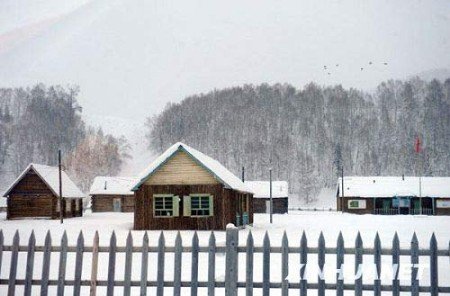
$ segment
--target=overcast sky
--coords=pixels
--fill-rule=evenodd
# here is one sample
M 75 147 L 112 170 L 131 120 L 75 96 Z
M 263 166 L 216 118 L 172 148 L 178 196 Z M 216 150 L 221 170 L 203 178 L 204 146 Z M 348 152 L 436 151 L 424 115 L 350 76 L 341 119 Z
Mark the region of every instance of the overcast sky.
M 168 101 L 176 102 L 192 94 L 235 85 L 284 82 L 300 87 L 311 81 L 326 85 L 335 84 L 372 90 L 380 81 L 391 78 L 402 78 L 421 72 L 439 68 L 450 68 L 450 1 L 387 1 L 376 0 L 336 1 L 241 1 L 98 0 L 64 1 L 60 0 L 0 0 L 0 86 L 20 86 L 43 82 L 50 84 L 79 84 L 82 90 L 80 101 L 87 114 L 119 116 L 129 118 L 144 118 L 160 111 Z

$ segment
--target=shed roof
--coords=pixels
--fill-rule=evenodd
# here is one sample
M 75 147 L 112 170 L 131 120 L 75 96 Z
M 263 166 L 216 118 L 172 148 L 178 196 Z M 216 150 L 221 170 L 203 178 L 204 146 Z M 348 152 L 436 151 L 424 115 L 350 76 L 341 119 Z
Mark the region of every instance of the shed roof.
M 270 198 L 270 181 L 245 181 L 245 185 L 254 193 L 254 198 Z M 288 181 L 272 181 L 272 198 L 288 198 Z
M 353 197 L 382 197 L 405 196 L 420 196 L 419 181 L 419 177 L 403 176 L 391 176 L 387 177 L 377 176 L 369 176 L 365 177 L 357 176 L 351 176 L 347 177 L 344 177 L 344 196 Z M 450 197 L 450 177 L 421 177 L 421 192 L 423 197 Z M 342 197 L 342 180 L 340 177 L 338 182 L 339 196 Z
M 117 177 L 103 176 L 97 176 L 94 180 L 91 186 L 89 194 L 92 195 L 132 195 L 135 193 L 131 190 L 138 180 L 137 178 L 127 177 L 123 177 L 115 176 Z
M 59 171 L 58 167 L 55 167 L 39 164 L 30 163 L 27 167 L 19 176 L 8 188 L 3 195 L 6 197 L 17 184 L 21 180 L 22 180 L 29 171 L 32 170 L 36 173 L 56 196 L 59 197 Z M 68 198 L 81 198 L 85 196 L 81 191 L 69 177 L 64 170 L 62 172 L 62 189 L 63 197 Z
M 243 192 L 251 193 L 251 192 L 244 183 L 244 182 L 232 173 L 216 160 L 189 146 L 180 142 L 178 142 L 169 148 L 152 162 L 140 175 L 132 190 L 136 190 L 155 172 L 173 156 L 179 151 L 183 151 L 186 153 L 195 161 L 209 172 L 220 182 L 228 188 Z

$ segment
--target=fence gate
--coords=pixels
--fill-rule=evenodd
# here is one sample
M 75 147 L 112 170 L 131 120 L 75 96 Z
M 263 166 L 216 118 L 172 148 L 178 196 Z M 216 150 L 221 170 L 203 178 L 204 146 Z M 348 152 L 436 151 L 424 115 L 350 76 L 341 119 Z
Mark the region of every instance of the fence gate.
M 113 231 L 108 246 L 99 246 L 99 234 L 96 233 L 91 244 L 85 244 L 83 233 L 80 232 L 76 245 L 70 246 L 65 232 L 59 244 L 55 247 L 48 231 L 44 245 L 37 245 L 34 233 L 28 238 L 28 244 L 20 244 L 19 232 L 16 232 L 10 245 L 5 245 L 2 231 L 0 229 L 0 276 L 0 294 L 11 296 L 20 290 L 25 295 L 63 295 L 69 291 L 74 295 L 96 295 L 100 289 L 106 290 L 106 295 L 134 295 L 138 290 L 140 295 L 186 295 L 188 290 L 191 295 L 215 295 L 217 289 L 223 289 L 226 296 L 243 295 L 253 295 L 255 289 L 262 290 L 262 295 L 267 296 L 276 291 L 284 296 L 288 294 L 306 296 L 309 290 L 316 290 L 319 295 L 325 295 L 325 290 L 333 290 L 336 295 L 343 295 L 344 291 L 353 291 L 354 295 L 362 295 L 363 291 L 371 291 L 375 295 L 381 295 L 381 291 L 388 291 L 392 295 L 398 295 L 403 292 L 416 296 L 423 292 L 433 296 L 442 293 L 450 293 L 450 286 L 439 285 L 440 280 L 450 278 L 449 261 L 450 249 L 438 249 L 434 233 L 426 248 L 420 248 L 415 233 L 408 249 L 400 249 L 398 236 L 395 234 L 390 248 L 382 248 L 380 238 L 376 235 L 372 248 L 365 248 L 359 233 L 352 247 L 345 247 L 343 236 L 339 234 L 335 247 L 326 247 L 324 236 L 320 234 L 317 243 L 314 247 L 309 246 L 305 233 L 296 241 L 300 244 L 290 244 L 285 232 L 282 237 L 281 245 L 273 246 L 267 231 L 261 243 L 256 244 L 250 231 L 244 241 L 239 242 L 238 228 L 231 228 L 226 231 L 224 244 L 217 244 L 215 234 L 211 231 L 207 245 L 199 246 L 199 237 L 195 232 L 188 245 L 184 244 L 179 232 L 172 245 L 167 245 L 164 232 L 160 233 L 156 244 L 149 245 L 149 238 L 147 232 L 137 247 L 134 243 L 131 231 L 128 235 L 125 246 L 118 246 L 116 236 Z M 304 278 L 305 268 L 300 268 L 295 271 L 298 280 L 289 280 L 289 266 L 294 263 L 300 266 L 314 261 L 322 269 L 326 264 L 339 267 L 350 257 L 356 272 L 358 268 L 368 257 L 375 265 L 377 274 L 380 274 L 384 258 L 393 264 L 404 264 L 405 260 L 414 265 L 424 261 L 429 269 L 428 285 L 419 284 L 418 269 L 413 267 L 409 284 L 401 285 L 399 279 L 395 277 L 387 284 L 382 284 L 381 280 L 376 278 L 369 284 L 363 282 L 363 278 L 357 278 L 349 285 L 337 273 L 334 281 L 328 282 L 319 276 L 313 281 Z M 444 262 L 444 274 L 439 275 L 438 261 L 440 257 Z M 51 257 L 57 255 L 59 264 L 51 264 Z M 116 261 L 121 255 L 124 264 L 117 265 Z M 17 277 L 18 269 L 23 271 L 24 277 Z M 274 270 L 281 280 L 273 280 Z M 187 257 L 191 263 L 186 266 L 182 265 Z M 224 266 L 219 267 L 218 261 L 223 259 Z M 199 269 L 200 260 L 207 264 Z M 167 277 L 167 270 L 173 272 L 173 276 Z M 69 279 L 66 275 L 70 271 L 74 273 Z M 219 272 L 225 274 L 224 278 L 217 276 Z M 98 260 L 102 253 L 106 260 Z M 72 263 L 68 264 L 68 254 L 72 259 Z M 189 274 L 189 281 L 182 274 Z M 154 270 L 155 274 L 150 274 L 150 267 Z M 105 279 L 99 279 L 99 275 L 105 275 Z M 148 280 L 148 276 L 154 276 L 153 280 Z M 138 264 L 132 257 L 138 257 Z

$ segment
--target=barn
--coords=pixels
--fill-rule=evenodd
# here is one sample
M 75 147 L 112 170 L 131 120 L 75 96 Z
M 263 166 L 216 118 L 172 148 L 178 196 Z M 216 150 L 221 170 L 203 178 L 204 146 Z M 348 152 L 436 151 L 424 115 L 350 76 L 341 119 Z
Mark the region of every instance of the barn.
M 254 213 L 270 213 L 270 181 L 245 181 L 245 183 L 250 190 L 254 193 L 253 200 L 253 207 Z M 273 213 L 277 214 L 281 214 L 288 213 L 288 207 L 289 203 L 288 194 L 288 181 L 272 181 L 272 193 Z
M 98 176 L 94 180 L 90 189 L 91 205 L 92 212 L 134 212 L 134 193 L 131 189 L 136 184 L 137 180 L 136 178 L 126 177 L 120 177 Z
M 7 198 L 7 219 L 28 218 L 48 218 L 55 219 L 59 218 L 60 213 L 59 176 L 59 172 L 58 167 L 54 167 L 33 163 L 29 165 L 9 187 L 6 191 L 3 196 Z M 62 191 L 64 200 L 62 206 L 64 217 L 68 218 L 82 216 L 83 210 L 83 206 L 82 202 L 84 195 L 64 171 L 62 171 Z
M 450 215 L 450 177 L 422 177 L 398 176 L 382 177 L 378 176 L 372 177 L 350 176 L 349 177 L 339 178 L 337 188 L 336 199 L 337 197 L 337 209 L 341 211 L 360 214 L 370 214 L 393 215 L 399 214 L 414 215 L 420 214 L 431 215 Z
M 253 223 L 253 194 L 242 181 L 217 161 L 187 145 L 179 142 L 169 148 L 149 165 L 141 174 L 133 189 L 135 196 L 134 229 L 139 230 L 224 230 L 227 224 L 232 223 L 239 226 Z

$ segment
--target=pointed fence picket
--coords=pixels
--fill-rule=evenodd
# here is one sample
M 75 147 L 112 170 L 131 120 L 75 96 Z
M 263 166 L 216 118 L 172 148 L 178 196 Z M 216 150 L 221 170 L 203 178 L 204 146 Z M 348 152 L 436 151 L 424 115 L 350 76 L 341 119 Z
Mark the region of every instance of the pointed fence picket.
M 371 291 L 375 296 L 379 296 L 383 292 L 391 292 L 392 296 L 397 296 L 402 292 L 407 292 L 414 296 L 424 292 L 434 296 L 450 292 L 450 286 L 439 286 L 439 276 L 445 278 L 446 274 L 438 274 L 438 264 L 440 259 L 448 260 L 450 256 L 450 241 L 447 249 L 438 249 L 436 235 L 432 235 L 428 247 L 420 249 L 416 233 L 412 238 L 410 248 L 400 249 L 398 234 L 395 234 L 390 248 L 383 248 L 379 235 L 375 236 L 373 248 L 364 248 L 361 236 L 358 232 L 353 248 L 345 248 L 343 236 L 340 232 L 335 247 L 326 246 L 325 238 L 321 232 L 316 247 L 309 247 L 305 233 L 302 233 L 299 245 L 290 245 L 287 234 L 283 233 L 280 246 L 273 246 L 267 231 L 262 241 L 255 245 L 253 235 L 249 232 L 243 244 L 239 246 L 239 229 L 230 227 L 226 232 L 226 245 L 217 245 L 215 234 L 211 232 L 206 246 L 199 245 L 199 235 L 195 232 L 189 245 L 183 246 L 180 233 L 177 233 L 174 245 L 167 245 L 164 232 L 160 233 L 156 244 L 149 245 L 149 236 L 145 231 L 141 246 L 134 246 L 132 233 L 128 234 L 125 246 L 117 244 L 117 235 L 113 232 L 110 238 L 109 246 L 99 246 L 99 236 L 96 231 L 92 245 L 85 245 L 83 232 L 80 233 L 74 246 L 69 245 L 66 232 L 62 237 L 59 245 L 53 247 L 51 233 L 47 232 L 44 245 L 36 245 L 35 232 L 31 233 L 27 245 L 20 245 L 19 231 L 15 233 L 10 246 L 5 244 L 4 233 L 0 230 L 0 275 L 7 275 L 1 269 L 5 269 L 5 257 L 9 258 L 9 271 L 7 278 L 0 278 L 0 291 L 4 291 L 7 296 L 14 296 L 18 286 L 23 287 L 24 295 L 33 295 L 37 293 L 44 296 L 49 294 L 48 287 L 55 287 L 57 295 L 64 295 L 67 286 L 73 288 L 73 295 L 81 295 L 81 287 L 89 287 L 90 295 L 96 296 L 98 287 L 106 288 L 107 295 L 114 295 L 116 287 L 123 287 L 123 295 L 132 295 L 131 291 L 132 287 L 140 287 L 140 295 L 147 295 L 147 288 L 156 288 L 156 296 L 169 295 L 167 287 L 174 289 L 170 295 L 183 295 L 181 288 L 190 288 L 190 295 L 197 295 L 200 288 L 205 288 L 209 296 L 214 296 L 217 289 L 225 289 L 225 296 L 237 295 L 237 291 L 242 288 L 247 296 L 252 296 L 254 289 L 262 289 L 262 295 L 270 295 L 273 289 L 279 290 L 282 296 L 289 295 L 291 290 L 296 290 L 302 296 L 306 296 L 309 290 L 316 290 L 318 295 L 324 295 L 326 290 L 335 290 L 337 296 L 342 296 L 345 291 L 354 291 L 354 295 L 362 295 L 363 291 Z M 289 266 L 295 253 L 300 258 L 300 267 L 308 263 L 309 255 L 316 255 L 319 269 L 326 266 L 328 255 L 335 257 L 337 270 L 341 269 L 346 256 L 354 256 L 356 273 L 365 256 L 372 256 L 377 275 L 381 274 L 383 257 L 390 257 L 394 266 L 394 278 L 390 284 L 382 284 L 381 280 L 376 278 L 373 283 L 364 284 L 360 278 L 346 285 L 338 272 L 334 282 L 327 282 L 320 276 L 316 282 L 308 282 L 305 277 L 305 267 L 299 269 L 300 281 L 289 281 Z M 412 270 L 410 283 L 401 285 L 398 278 L 400 258 L 409 258 L 410 263 L 415 264 Z M 418 265 L 422 262 L 429 262 L 429 285 L 421 285 L 418 276 Z M 191 255 L 191 276 L 189 280 L 181 278 L 182 267 L 182 253 Z M 139 280 L 132 280 L 132 260 L 135 253 L 141 253 L 141 271 Z M 157 255 L 156 281 L 148 281 L 149 252 Z M 217 270 L 216 257 L 225 252 L 225 280 L 216 279 Z M 50 278 L 50 261 L 52 253 L 59 253 L 58 278 Z M 207 280 L 199 280 L 200 253 L 207 254 Z M 92 257 L 90 278 L 83 278 L 83 255 L 88 252 Z M 74 278 L 66 279 L 67 257 L 71 253 L 75 255 Z M 262 270 L 256 268 L 257 272 L 262 272 L 262 282 L 254 281 L 255 254 L 262 254 Z M 99 266 L 99 253 L 108 254 L 107 266 Z M 42 253 L 41 271 L 36 273 L 36 253 Z M 281 273 L 281 281 L 271 281 L 271 269 Z M 120 253 L 125 255 L 124 267 L 117 266 L 116 257 Z M 19 266 L 19 253 L 26 254 L 26 267 Z M 107 270 L 107 280 L 97 280 L 99 270 Z M 172 267 L 174 272 L 173 280 L 165 278 L 165 272 Z M 238 269 L 245 267 L 245 278 L 239 282 Z M 166 255 L 172 252 L 174 260 L 171 267 L 167 264 Z M 18 268 L 25 268 L 25 278 L 17 278 Z M 123 272 L 123 280 L 116 280 L 117 272 Z M 281 265 L 276 259 L 272 254 L 281 254 Z M 240 264 L 238 259 L 245 255 L 245 261 Z M 33 278 L 39 273 L 40 278 Z

